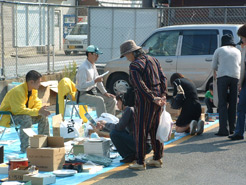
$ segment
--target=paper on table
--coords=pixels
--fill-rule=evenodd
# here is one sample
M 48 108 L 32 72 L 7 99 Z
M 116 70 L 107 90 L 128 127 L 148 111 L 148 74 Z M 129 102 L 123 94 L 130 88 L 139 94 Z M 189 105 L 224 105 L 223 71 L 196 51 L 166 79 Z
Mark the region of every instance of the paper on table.
M 109 73 L 109 71 L 106 72 L 98 76 L 98 78 L 102 78 L 103 77 Z

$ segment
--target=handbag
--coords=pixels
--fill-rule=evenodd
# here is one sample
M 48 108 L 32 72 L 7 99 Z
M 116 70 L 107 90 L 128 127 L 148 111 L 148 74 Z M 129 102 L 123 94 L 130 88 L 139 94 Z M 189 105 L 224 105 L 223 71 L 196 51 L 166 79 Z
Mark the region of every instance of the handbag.
M 186 100 L 185 93 L 181 85 L 181 82 L 179 78 L 179 84 L 177 84 L 174 80 L 173 84 L 174 82 L 174 86 L 175 84 L 177 88 L 177 93 L 175 97 L 174 96 L 171 102 L 171 108 L 174 109 L 178 109 L 182 108 L 184 101 Z

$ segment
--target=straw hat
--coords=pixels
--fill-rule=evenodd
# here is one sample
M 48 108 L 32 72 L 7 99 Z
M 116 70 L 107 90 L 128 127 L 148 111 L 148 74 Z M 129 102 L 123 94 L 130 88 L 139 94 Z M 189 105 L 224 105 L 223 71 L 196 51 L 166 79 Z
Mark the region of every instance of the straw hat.
M 129 40 L 125 41 L 122 45 L 121 43 L 120 50 L 121 56 L 120 58 L 124 57 L 125 54 L 135 51 L 139 49 L 141 49 L 141 47 L 136 45 L 135 41 L 133 40 Z

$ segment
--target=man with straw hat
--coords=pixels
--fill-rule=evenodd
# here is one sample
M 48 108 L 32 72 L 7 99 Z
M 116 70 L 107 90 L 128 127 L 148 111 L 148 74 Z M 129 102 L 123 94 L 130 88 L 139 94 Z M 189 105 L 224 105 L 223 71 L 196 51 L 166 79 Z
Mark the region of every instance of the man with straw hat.
M 134 107 L 135 111 L 134 120 L 135 124 L 135 128 L 136 156 L 137 161 L 129 165 L 130 169 L 142 170 L 146 169 L 145 161 L 146 149 L 146 141 L 149 133 L 151 137 L 151 142 L 154 153 L 153 159 L 150 159 L 146 164 L 150 166 L 158 167 L 162 166 L 163 147 L 163 143 L 159 142 L 156 138 L 156 133 L 159 123 L 162 106 L 166 104 L 167 85 L 167 81 L 160 64 L 156 58 L 146 55 L 140 46 L 137 46 L 133 40 L 129 40 L 120 45 L 121 58 L 126 57 L 131 63 L 129 67 L 130 82 L 134 88 L 135 92 L 135 105 Z

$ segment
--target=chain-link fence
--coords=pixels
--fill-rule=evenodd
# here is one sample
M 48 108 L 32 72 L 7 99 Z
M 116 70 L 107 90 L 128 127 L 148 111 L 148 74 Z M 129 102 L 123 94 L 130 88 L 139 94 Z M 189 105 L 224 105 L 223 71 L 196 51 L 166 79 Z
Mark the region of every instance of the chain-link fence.
M 79 65 L 86 57 L 84 52 L 88 44 L 94 44 L 87 41 L 87 35 L 83 33 L 83 30 L 98 29 L 96 26 L 92 27 L 87 25 L 89 29 L 85 28 L 82 22 L 87 22 L 88 16 L 88 8 L 84 6 L 82 7 L 46 4 L 26 3 L 6 2 L 0 1 L 0 54 L 1 58 L 0 67 L 1 68 L 0 75 L 1 79 L 6 79 L 13 78 L 25 75 L 28 71 L 33 69 L 43 73 L 53 73 L 57 71 L 62 71 L 67 66 L 74 61 Z M 182 24 L 224 24 L 228 23 L 233 24 L 242 24 L 246 22 L 246 7 L 198 7 L 194 8 L 169 8 L 157 9 L 156 20 L 160 23 L 159 26 L 164 26 Z M 118 39 L 118 42 L 114 40 L 115 44 L 120 42 L 120 36 L 116 36 L 110 39 Z M 148 10 L 142 9 L 141 14 L 148 14 Z M 98 20 L 103 21 L 108 17 L 98 17 Z M 112 21 L 110 28 L 114 29 L 115 22 Z M 137 16 L 136 18 L 137 22 L 142 16 Z M 109 38 L 104 37 L 100 39 L 108 40 Z M 104 7 L 101 7 L 100 11 L 103 11 Z M 117 24 L 121 24 L 119 18 Z M 70 30 L 77 25 L 73 31 Z M 111 48 L 109 45 L 104 47 Z M 115 9 L 120 7 L 111 7 Z M 70 35 L 68 39 L 67 35 Z
M 184 8 L 165 8 L 161 9 L 161 26 L 179 25 L 182 24 L 242 24 L 246 23 L 246 7 L 186 7 Z
M 79 8 L 75 8 L 74 6 L 65 6 L 42 4 L 26 3 L 0 2 L 0 38 L 1 68 L 1 79 L 8 79 L 23 76 L 30 70 L 37 70 L 43 74 L 46 73 L 50 74 L 56 71 L 62 71 L 67 66 L 74 61 L 79 65 L 85 58 L 82 48 L 79 50 L 75 50 L 67 55 L 64 52 L 64 46 L 65 38 L 76 24 L 76 23 L 88 20 L 87 19 L 87 8 L 83 7 Z M 84 42 L 88 42 L 85 37 Z M 75 48 L 78 46 L 70 46 Z

